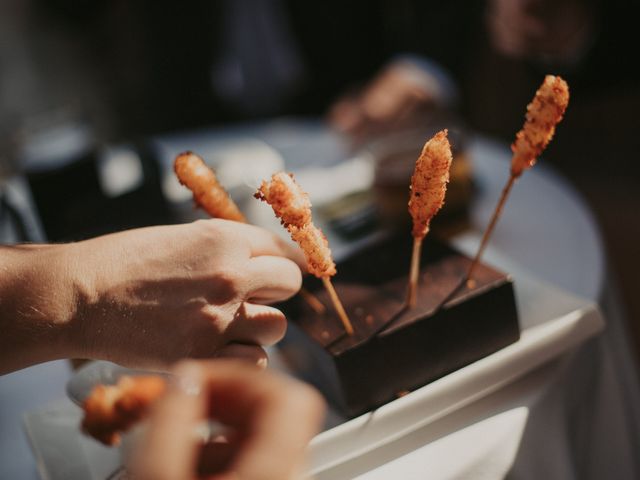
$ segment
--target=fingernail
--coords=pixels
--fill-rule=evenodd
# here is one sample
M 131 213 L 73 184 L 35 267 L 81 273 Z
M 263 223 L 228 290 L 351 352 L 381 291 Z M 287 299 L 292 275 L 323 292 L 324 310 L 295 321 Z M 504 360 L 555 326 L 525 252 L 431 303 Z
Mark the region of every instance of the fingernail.
M 266 357 L 265 357 L 258 359 L 258 361 L 256 362 L 256 366 L 262 370 L 264 370 L 267 368 L 268 364 L 268 358 Z

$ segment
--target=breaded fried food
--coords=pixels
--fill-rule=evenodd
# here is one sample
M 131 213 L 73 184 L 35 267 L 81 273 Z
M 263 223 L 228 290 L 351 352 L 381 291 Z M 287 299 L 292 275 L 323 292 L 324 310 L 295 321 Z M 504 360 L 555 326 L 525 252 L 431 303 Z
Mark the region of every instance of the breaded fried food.
M 525 170 L 529 169 L 535 165 L 537 158 L 546 147 L 553 137 L 556 125 L 561 121 L 568 105 L 569 99 L 569 86 L 560 76 L 546 75 L 544 81 L 527 107 L 526 119 L 523 127 L 517 134 L 514 142 L 511 147 L 513 153 L 510 176 L 504 188 L 488 225 L 481 240 L 480 245 L 468 271 L 465 283 L 469 286 L 473 284 L 473 274 L 487 245 L 503 209 L 512 187 Z
M 293 226 L 300 228 L 311 222 L 312 215 L 311 210 L 311 204 L 308 194 L 296 183 L 292 174 L 283 172 L 279 172 L 271 176 L 270 181 L 263 181 L 257 192 L 254 194 L 255 198 L 266 202 L 272 207 L 276 215 L 285 227 Z
M 289 231 L 293 240 L 300 245 L 304 253 L 309 272 L 319 278 L 332 276 L 336 274 L 336 267 L 332 258 L 332 254 L 325 236 L 313 223 L 309 223 L 301 228 L 291 226 Z
M 421 154 L 417 161 L 411 181 L 411 189 L 408 207 L 413 220 L 412 235 L 417 238 L 422 238 L 428 233 L 430 222 L 443 205 L 447 186 L 452 158 L 451 148 L 447 136 L 448 132 L 446 129 L 437 133 L 425 143 Z
M 272 175 L 271 179 L 263 182 L 254 196 L 258 199 L 267 203 L 271 206 L 276 216 L 280 219 L 282 224 L 289 232 L 293 240 L 300 245 L 305 255 L 309 272 L 320 278 L 335 275 L 336 271 L 326 237 L 313 223 L 312 218 L 311 205 L 308 195 L 297 183 L 291 173 L 279 172 Z
M 308 271 L 322 280 L 347 334 L 353 335 L 353 327 L 331 282 L 331 277 L 336 274 L 336 267 L 325 235 L 313 223 L 310 202 L 308 196 L 295 181 L 292 174 L 280 172 L 272 175 L 270 182 L 264 181 L 254 196 L 258 199 L 264 201 L 272 206 L 274 213 L 289 232 L 293 240 L 300 245 L 304 253 Z
M 560 76 L 547 75 L 532 101 L 527 107 L 526 120 L 522 129 L 516 134 L 516 138 L 511 147 L 513 153 L 511 169 L 511 174 L 515 177 L 520 176 L 524 170 L 533 167 L 538 157 L 546 147 L 554 135 L 556 126 L 562 119 L 569 102 L 569 89 L 567 84 Z
M 215 174 L 211 168 L 207 166 L 201 157 L 187 150 L 176 157 L 174 163 L 174 169 L 180 183 L 192 191 L 195 202 L 207 212 L 211 217 L 224 219 L 246 223 L 246 219 L 228 193 L 218 181 Z
M 448 140 L 448 131 L 444 129 L 436 134 L 426 142 L 416 163 L 410 186 L 410 198 L 408 204 L 409 212 L 413 220 L 412 234 L 414 238 L 411 259 L 406 305 L 411 309 L 417 305 L 417 288 L 419 279 L 420 259 L 423 239 L 429 231 L 431 221 L 443 205 L 446 192 L 452 158 L 451 147 Z
M 116 385 L 97 385 L 83 404 L 84 416 L 82 423 L 82 430 L 105 445 L 117 445 L 120 440 L 120 434 L 125 432 L 145 416 L 150 405 L 164 392 L 166 385 L 165 380 L 158 376 L 122 376 Z

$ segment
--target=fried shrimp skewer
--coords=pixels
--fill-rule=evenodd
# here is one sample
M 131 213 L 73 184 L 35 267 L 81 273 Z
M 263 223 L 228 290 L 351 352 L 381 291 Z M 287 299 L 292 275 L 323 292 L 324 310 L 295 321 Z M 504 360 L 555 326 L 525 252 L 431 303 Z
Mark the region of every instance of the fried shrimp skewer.
M 304 253 L 309 272 L 322 280 L 343 325 L 349 335 L 353 335 L 353 328 L 341 302 L 329 278 L 336 274 L 336 269 L 327 240 L 322 231 L 313 224 L 311 210 L 311 204 L 307 195 L 295 181 L 292 174 L 280 172 L 273 175 L 269 181 L 263 181 L 255 195 L 256 198 L 270 204 L 275 214 L 289 232 L 293 240 L 300 245 Z
M 532 101 L 527 107 L 526 120 L 522 129 L 516 134 L 516 138 L 511 147 L 513 154 L 511 168 L 511 175 L 518 178 L 524 170 L 532 168 L 538 157 L 547 146 L 553 137 L 556 126 L 562 119 L 569 102 L 569 91 L 567 83 L 560 77 L 547 75 Z
M 212 169 L 207 166 L 201 157 L 188 151 L 178 155 L 174 162 L 174 169 L 180 183 L 192 191 L 195 202 L 200 206 L 211 216 L 215 218 L 221 218 L 246 223 L 246 219 L 230 196 L 218 181 Z
M 83 402 L 84 417 L 82 421 L 82 430 L 105 445 L 117 445 L 120 440 L 120 434 L 125 432 L 145 416 L 150 405 L 164 392 L 166 385 L 164 379 L 158 376 L 123 376 L 116 385 L 99 385 L 94 388 L 87 399 Z
M 319 278 L 334 276 L 337 272 L 327 240 L 321 230 L 316 227 L 313 223 L 309 223 L 300 228 L 292 226 L 288 229 L 293 240 L 300 245 L 305 255 L 309 272 Z
M 467 273 L 466 282 L 469 287 L 473 284 L 473 273 L 488 243 L 489 239 L 503 209 L 511 189 L 516 181 L 524 171 L 533 167 L 538 157 L 547 146 L 554 135 L 556 126 L 562 119 L 569 102 L 569 89 L 567 83 L 559 76 L 547 75 L 531 102 L 527 107 L 526 119 L 523 127 L 517 134 L 514 142 L 511 147 L 513 153 L 510 178 L 505 186 L 488 226 L 483 236 L 478 250 Z
M 311 204 L 307 193 L 303 191 L 290 174 L 280 172 L 273 175 L 269 182 L 263 181 L 256 194 L 255 197 L 269 204 L 273 209 L 276 216 L 280 219 L 283 226 L 288 229 L 290 226 L 301 227 L 308 224 L 312 221 Z
M 421 154 L 417 161 L 411 181 L 411 190 L 408 208 L 413 220 L 412 234 L 414 239 L 406 304 L 411 308 L 416 306 L 417 300 L 417 288 L 419 273 L 419 261 L 421 253 L 422 241 L 429 231 L 431 221 L 443 205 L 447 186 L 452 158 L 451 148 L 447 137 L 448 131 L 445 129 L 435 134 L 424 146 Z

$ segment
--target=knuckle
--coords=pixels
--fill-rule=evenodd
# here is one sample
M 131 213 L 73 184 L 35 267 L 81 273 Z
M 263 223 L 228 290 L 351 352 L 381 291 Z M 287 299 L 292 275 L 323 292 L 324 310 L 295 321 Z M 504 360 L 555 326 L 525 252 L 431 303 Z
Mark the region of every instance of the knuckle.
M 223 291 L 242 295 L 247 288 L 248 279 L 246 274 L 243 269 L 237 267 L 229 264 L 222 264 L 212 276 L 212 283 L 218 291 Z
M 230 234 L 232 230 L 229 225 L 230 222 L 225 221 L 220 219 L 199 219 L 194 222 L 194 226 L 200 230 L 208 238 L 216 238 L 225 237 Z

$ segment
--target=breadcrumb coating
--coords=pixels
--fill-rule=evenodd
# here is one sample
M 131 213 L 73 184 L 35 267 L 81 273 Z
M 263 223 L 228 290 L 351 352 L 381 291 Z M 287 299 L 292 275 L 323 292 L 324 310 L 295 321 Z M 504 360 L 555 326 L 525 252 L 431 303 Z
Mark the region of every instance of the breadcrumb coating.
M 302 190 L 300 186 L 296 183 L 292 174 L 283 172 L 279 172 L 271 176 L 271 181 L 263 181 L 257 192 L 254 196 L 258 199 L 266 202 L 272 207 L 277 217 L 281 219 L 282 224 L 287 228 L 292 225 L 299 228 L 310 222 L 312 217 L 311 208 L 311 204 L 307 193 Z
M 106 445 L 118 445 L 121 433 L 126 431 L 145 416 L 149 407 L 165 390 L 165 382 L 160 376 L 123 376 L 116 385 L 97 385 L 83 404 L 84 416 L 82 423 L 82 428 L 85 432 Z
M 236 221 L 246 223 L 246 219 L 230 196 L 218 181 L 212 169 L 207 166 L 201 157 L 188 150 L 178 155 L 174 162 L 174 169 L 180 183 L 192 191 L 195 202 L 200 206 L 212 217 Z
M 449 176 L 449 171 L 452 160 L 451 148 L 447 137 L 448 131 L 445 129 L 435 134 L 424 146 L 421 154 L 417 161 L 411 181 L 410 199 L 408 205 L 413 221 L 412 235 L 417 238 L 422 238 L 428 233 L 431 220 L 443 205 Z
M 306 259 L 309 272 L 319 278 L 332 276 L 336 274 L 336 266 L 332 258 L 332 254 L 325 236 L 313 223 L 309 223 L 300 228 L 293 226 L 289 226 L 289 231 L 293 240 L 299 244 L 303 251 Z
M 527 107 L 526 120 L 522 129 L 516 134 L 516 138 L 511 147 L 513 154 L 511 169 L 511 174 L 516 177 L 520 176 L 524 170 L 531 168 L 535 163 L 538 157 L 546 147 L 554 135 L 556 125 L 562 120 L 569 101 L 569 89 L 567 84 L 560 76 L 547 75 L 532 101 Z
M 292 239 L 300 245 L 306 258 L 308 271 L 319 278 L 332 276 L 336 274 L 336 269 L 327 240 L 322 231 L 314 225 L 312 219 L 311 205 L 308 195 L 296 182 L 292 174 L 283 172 L 278 172 L 272 176 L 270 181 L 263 181 L 260 187 L 254 196 L 259 199 L 271 205 L 276 215 L 291 235 Z

